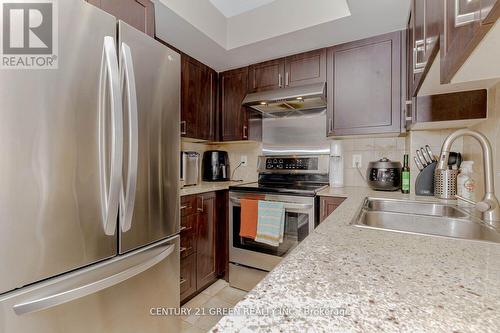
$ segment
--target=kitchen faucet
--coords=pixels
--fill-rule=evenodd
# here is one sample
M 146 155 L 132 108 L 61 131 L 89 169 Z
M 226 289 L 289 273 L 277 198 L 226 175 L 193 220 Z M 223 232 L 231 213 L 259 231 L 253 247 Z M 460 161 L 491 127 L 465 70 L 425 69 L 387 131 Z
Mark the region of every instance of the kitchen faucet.
M 465 136 L 472 136 L 479 142 L 482 148 L 483 156 L 484 179 L 485 187 L 485 193 L 483 198 L 481 201 L 477 202 L 459 196 L 455 196 L 459 199 L 474 205 L 476 209 L 482 213 L 483 220 L 491 226 L 500 229 L 500 205 L 494 193 L 494 178 L 492 154 L 492 148 L 487 138 L 482 134 L 474 130 L 466 129 L 460 129 L 449 135 L 445 140 L 442 147 L 439 161 L 435 171 L 448 170 L 448 160 L 451 147 L 453 143 L 458 137 Z

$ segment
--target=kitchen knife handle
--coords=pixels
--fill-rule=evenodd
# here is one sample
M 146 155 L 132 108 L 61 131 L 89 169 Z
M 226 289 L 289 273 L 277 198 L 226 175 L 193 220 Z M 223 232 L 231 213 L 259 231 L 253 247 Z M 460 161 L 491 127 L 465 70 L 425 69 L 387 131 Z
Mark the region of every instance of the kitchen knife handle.
M 427 152 L 422 148 L 420 148 L 421 153 L 426 163 L 426 165 L 431 164 L 432 161 L 431 160 L 427 155 Z
M 416 154 L 423 167 L 426 167 L 427 165 L 427 163 L 422 155 L 421 151 L 417 149 L 416 152 Z
M 431 159 L 431 162 L 435 162 L 438 160 L 435 157 L 435 156 L 432 151 L 429 145 L 427 145 L 425 146 L 425 150 L 426 150 L 428 154 Z

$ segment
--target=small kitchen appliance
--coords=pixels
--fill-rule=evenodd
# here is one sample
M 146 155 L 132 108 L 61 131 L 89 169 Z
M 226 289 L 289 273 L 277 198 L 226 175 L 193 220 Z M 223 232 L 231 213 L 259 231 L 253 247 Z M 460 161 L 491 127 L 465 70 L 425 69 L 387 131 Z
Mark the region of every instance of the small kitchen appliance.
M 204 152 L 202 164 L 202 169 L 203 175 L 202 179 L 205 181 L 230 181 L 230 167 L 228 155 L 227 151 L 212 150 Z
M 200 153 L 189 151 L 191 152 L 181 152 L 181 173 L 180 178 L 182 186 L 188 186 L 197 185 L 199 181 L 199 173 L 200 169 L 199 165 Z
M 372 189 L 384 191 L 395 191 L 400 189 L 401 183 L 401 174 L 402 166 L 399 161 L 392 161 L 385 157 L 377 161 L 373 161 L 368 164 L 367 175 L 366 179 L 368 184 Z

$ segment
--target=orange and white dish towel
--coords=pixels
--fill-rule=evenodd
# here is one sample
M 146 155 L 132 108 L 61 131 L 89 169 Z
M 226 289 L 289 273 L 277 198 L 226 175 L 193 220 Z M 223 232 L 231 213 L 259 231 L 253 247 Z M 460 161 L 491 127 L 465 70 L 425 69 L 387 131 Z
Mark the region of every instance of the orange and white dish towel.
M 258 212 L 257 231 L 255 241 L 267 244 L 276 247 L 283 242 L 285 215 L 284 203 L 268 201 L 258 201 Z
M 248 199 L 240 199 L 241 211 L 241 215 L 240 231 L 239 236 L 246 238 L 255 239 L 256 235 L 257 228 L 258 214 L 258 200 Z

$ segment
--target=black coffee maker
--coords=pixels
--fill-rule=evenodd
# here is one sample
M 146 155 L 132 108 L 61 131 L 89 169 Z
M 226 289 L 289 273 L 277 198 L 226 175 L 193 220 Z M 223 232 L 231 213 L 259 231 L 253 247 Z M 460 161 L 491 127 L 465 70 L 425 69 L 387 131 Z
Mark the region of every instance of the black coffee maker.
M 230 181 L 230 170 L 228 154 L 226 151 L 211 150 L 204 152 L 203 156 L 202 165 L 202 177 L 203 181 Z

